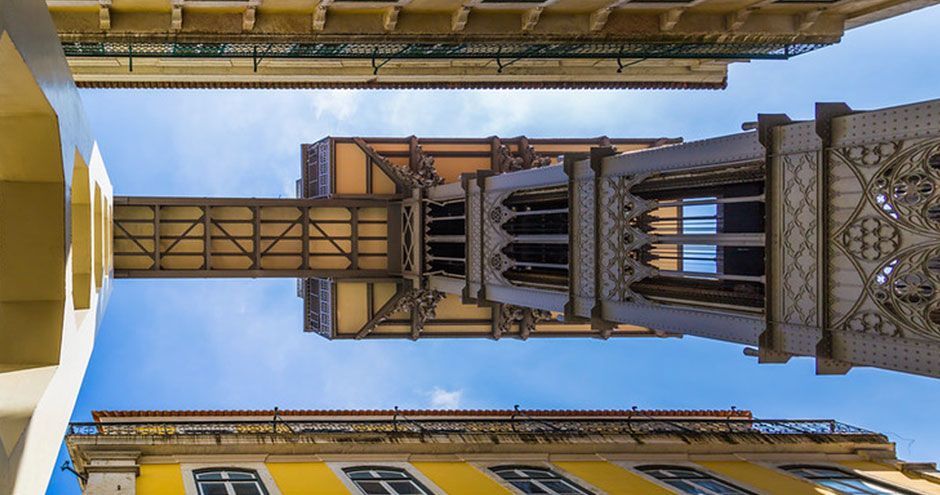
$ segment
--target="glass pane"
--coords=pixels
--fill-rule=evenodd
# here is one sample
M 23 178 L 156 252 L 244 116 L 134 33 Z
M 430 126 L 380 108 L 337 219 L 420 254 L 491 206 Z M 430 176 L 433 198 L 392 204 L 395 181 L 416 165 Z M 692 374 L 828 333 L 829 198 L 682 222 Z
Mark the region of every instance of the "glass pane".
M 528 477 L 534 479 L 555 478 L 556 476 L 552 473 L 548 471 L 542 470 L 537 470 L 527 469 L 521 471 Z
M 534 483 L 530 481 L 513 481 L 510 483 L 524 493 L 531 494 L 542 494 L 549 493 Z
M 900 495 L 900 493 L 871 482 L 859 479 L 841 479 L 839 480 L 823 480 L 819 483 L 849 495 Z
M 671 486 L 676 488 L 683 493 L 695 495 L 708 495 L 703 491 L 698 488 L 692 484 L 688 482 L 679 480 L 665 480 L 665 482 Z
M 260 488 L 256 482 L 233 482 L 231 485 L 233 488 L 236 495 L 262 495 Z
M 561 480 L 546 480 L 541 483 L 547 488 L 551 490 L 556 494 L 581 494 L 582 492 L 566 482 Z
M 196 475 L 196 480 L 221 480 L 222 476 L 220 472 L 214 472 L 198 473 Z
M 688 234 L 713 234 L 717 232 L 717 205 L 713 204 L 705 205 L 688 205 L 682 207 L 683 227 L 683 233 Z M 715 199 L 713 198 L 695 198 L 696 200 L 701 199 Z
M 403 495 L 419 495 L 423 493 L 413 482 L 409 480 L 410 481 L 391 481 L 387 483 L 393 490 L 396 494 Z
M 221 482 L 211 482 L 209 483 L 200 483 L 199 486 L 201 495 L 228 495 L 225 483 Z
M 350 471 L 352 472 L 347 472 L 347 476 L 352 479 L 372 479 L 373 477 L 370 471 Z
M 847 484 L 842 480 L 824 480 L 816 480 L 820 485 L 835 489 L 841 494 L 848 495 L 866 495 L 873 492 L 870 492 L 859 490 Z
M 379 478 L 394 478 L 405 479 L 408 477 L 404 473 L 397 471 L 381 470 L 376 472 Z
M 741 495 L 745 493 L 719 480 L 708 479 L 704 479 L 697 482 L 698 485 L 718 494 L 727 495 Z
M 252 480 L 256 479 L 255 475 L 251 473 L 241 472 L 228 472 L 228 478 L 232 480 Z
M 371 495 L 390 495 L 390 492 L 385 489 L 380 482 L 374 481 L 357 481 L 357 484 L 362 491 L 366 494 Z
M 507 480 L 518 479 L 523 479 L 526 477 L 515 470 L 501 470 L 496 472 L 498 475 Z

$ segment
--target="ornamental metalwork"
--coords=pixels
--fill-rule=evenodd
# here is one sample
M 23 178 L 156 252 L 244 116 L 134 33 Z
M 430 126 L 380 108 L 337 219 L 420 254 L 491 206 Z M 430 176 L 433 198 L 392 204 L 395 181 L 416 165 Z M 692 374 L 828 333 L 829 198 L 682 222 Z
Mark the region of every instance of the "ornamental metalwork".
M 195 421 L 185 422 L 167 421 L 71 423 L 68 432 L 69 436 L 149 436 L 288 435 L 339 435 L 368 433 L 414 435 L 463 435 L 522 434 L 555 437 L 576 437 L 596 435 L 643 435 L 666 434 L 695 435 L 734 434 L 780 436 L 865 436 L 885 443 L 887 438 L 874 432 L 833 420 L 767 420 L 736 418 L 718 419 L 675 419 L 650 417 L 639 413 L 634 417 L 599 419 L 563 419 L 531 418 L 525 415 L 519 415 L 513 418 L 460 420 L 449 419 L 429 420 L 410 418 L 406 420 L 383 419 L 377 420 L 337 420 L 285 419 L 253 421 Z
M 568 42 L 548 43 L 526 42 L 467 42 L 416 43 L 383 41 L 299 43 L 281 43 L 249 42 L 215 43 L 160 41 L 107 40 L 95 41 L 62 42 L 66 57 L 110 57 L 213 58 L 284 59 L 361 59 L 379 61 L 398 59 L 498 59 L 507 61 L 518 59 L 592 59 L 675 58 L 742 59 L 770 59 L 783 60 L 824 47 L 831 43 L 791 43 L 775 41 L 742 43 L 710 42 Z
M 930 217 L 931 207 L 940 204 L 940 171 L 934 157 L 940 155 L 940 138 L 898 139 L 843 148 L 833 152 L 832 185 L 833 202 L 830 206 L 836 214 L 833 234 L 834 244 L 851 264 L 839 264 L 841 277 L 832 279 L 832 292 L 839 295 L 832 306 L 837 323 L 841 328 L 892 337 L 940 340 L 940 324 L 936 317 L 940 308 L 940 273 L 936 266 L 940 256 L 940 222 Z M 853 212 L 847 216 L 837 212 L 849 209 Z
M 406 291 L 391 309 L 378 319 L 377 325 L 387 321 L 395 313 L 407 312 L 412 314 L 413 330 L 414 334 L 420 334 L 427 322 L 435 318 L 437 304 L 446 297 L 444 293 L 436 290 L 414 289 Z
M 520 146 L 520 150 L 514 154 L 507 145 L 500 145 L 497 150 L 497 157 L 496 159 L 497 169 L 503 172 L 510 172 L 546 166 L 552 163 L 552 158 L 539 155 L 531 145 Z
M 551 311 L 529 308 L 508 304 L 501 305 L 497 321 L 497 336 L 510 332 L 513 325 L 518 324 L 520 328 L 520 334 L 523 338 L 527 338 L 529 334 L 536 331 L 537 324 L 548 321 L 553 321 L 554 317 Z
M 629 301 L 638 296 L 629 288 L 634 283 L 653 275 L 656 270 L 641 261 L 639 251 L 648 247 L 656 239 L 643 231 L 638 224 L 638 219 L 655 207 L 655 203 L 646 201 L 630 193 L 631 188 L 645 180 L 649 174 L 606 177 L 599 178 L 598 202 L 600 200 L 600 225 L 605 235 L 600 236 L 599 246 L 601 275 L 601 292 L 599 296 L 606 300 L 615 301 Z
M 397 167 L 388 162 L 389 169 L 393 171 L 403 183 L 412 188 L 424 189 L 430 187 L 436 186 L 444 183 L 444 179 L 438 174 L 435 165 L 434 157 L 423 152 L 419 144 L 416 148 L 417 157 L 416 164 L 414 168 Z

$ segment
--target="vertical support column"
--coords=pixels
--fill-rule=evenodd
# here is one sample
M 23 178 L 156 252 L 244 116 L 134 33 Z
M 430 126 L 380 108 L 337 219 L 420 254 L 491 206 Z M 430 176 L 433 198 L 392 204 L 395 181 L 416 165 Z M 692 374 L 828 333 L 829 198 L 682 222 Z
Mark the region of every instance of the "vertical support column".
M 766 181 L 764 190 L 766 207 L 765 212 L 765 232 L 767 233 L 765 243 L 765 273 L 766 281 L 765 312 L 767 320 L 767 326 L 758 339 L 758 363 L 787 363 L 792 355 L 782 351 L 775 334 L 778 330 L 774 317 L 776 310 L 774 306 L 775 298 L 773 292 L 775 285 L 773 278 L 773 268 L 776 261 L 777 246 L 773 244 L 774 230 L 776 226 L 776 219 L 773 205 L 776 204 L 779 173 L 776 169 L 773 157 L 775 150 L 773 142 L 774 136 L 773 129 L 778 126 L 788 124 L 792 121 L 786 114 L 758 114 L 758 139 L 765 149 Z
M 301 240 L 302 244 L 301 248 L 302 270 L 310 270 L 310 265 L 309 261 L 310 255 L 310 212 L 311 208 L 308 206 L 302 206 L 299 208 L 303 216 L 301 224 L 302 226 Z
M 253 269 L 260 270 L 261 268 L 261 250 L 260 246 L 261 240 L 261 210 L 260 206 L 252 206 L 253 215 L 252 228 L 253 232 L 252 259 L 252 263 Z
M 820 222 L 819 230 L 826 240 L 830 235 L 828 206 L 830 202 L 829 193 L 830 159 L 832 151 L 832 119 L 853 113 L 852 109 L 844 103 L 816 103 L 816 131 L 822 142 L 822 149 L 820 157 L 820 164 L 818 204 L 822 207 L 823 214 L 819 216 Z M 828 272 L 822 278 L 822 284 L 821 289 L 817 297 L 823 309 L 820 313 L 819 318 L 822 335 L 816 347 L 816 373 L 822 375 L 839 375 L 846 374 L 851 368 L 851 364 L 834 358 L 833 338 L 829 318 L 829 246 L 824 242 L 825 248 L 820 250 L 821 267 Z
M 88 477 L 84 489 L 84 495 L 134 495 L 136 491 L 136 478 L 139 474 L 139 466 L 137 462 L 140 455 L 138 452 L 112 451 L 88 452 L 90 457 L 84 470 Z
M 603 336 L 609 336 L 615 325 L 603 318 L 602 295 L 603 266 L 601 252 L 602 244 L 599 240 L 599 236 L 607 234 L 602 227 L 603 210 L 602 203 L 599 199 L 602 189 L 601 183 L 604 179 L 602 171 L 603 159 L 618 154 L 613 147 L 597 147 L 590 150 L 590 165 L 594 175 L 594 189 L 595 193 L 594 206 L 594 226 L 595 238 L 593 255 L 595 268 L 594 275 L 594 304 L 591 310 L 590 320 L 593 329 L 601 331 Z
M 160 228 L 161 224 L 160 217 L 160 205 L 154 205 L 153 208 L 154 217 L 153 228 L 154 229 L 153 236 L 154 248 L 153 246 L 154 262 L 153 270 L 161 270 L 161 258 L 160 235 Z
M 359 208 L 353 207 L 348 210 L 350 210 L 351 218 L 350 222 L 351 234 L 351 256 L 350 254 L 351 269 L 359 269 L 359 234 L 358 230 Z
M 204 231 L 203 235 L 204 249 L 204 259 L 203 270 L 211 270 L 211 254 L 212 250 L 211 233 L 211 206 L 207 204 L 203 206 L 203 223 Z

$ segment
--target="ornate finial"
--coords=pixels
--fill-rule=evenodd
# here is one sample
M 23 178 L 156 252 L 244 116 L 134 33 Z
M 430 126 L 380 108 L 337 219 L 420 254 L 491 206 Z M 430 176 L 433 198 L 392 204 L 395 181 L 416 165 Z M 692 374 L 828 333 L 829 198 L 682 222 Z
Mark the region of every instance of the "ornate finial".
M 421 145 L 416 146 L 417 155 L 416 168 L 413 170 L 407 168 L 397 167 L 392 168 L 399 177 L 407 184 L 412 187 L 421 189 L 435 186 L 444 183 L 444 179 L 437 173 L 434 161 L 434 157 L 423 152 Z
M 523 146 L 518 153 L 512 153 L 507 145 L 501 145 L 498 149 L 497 163 L 499 171 L 506 172 L 517 171 L 532 168 L 538 168 L 551 164 L 551 158 L 539 155 L 531 145 Z

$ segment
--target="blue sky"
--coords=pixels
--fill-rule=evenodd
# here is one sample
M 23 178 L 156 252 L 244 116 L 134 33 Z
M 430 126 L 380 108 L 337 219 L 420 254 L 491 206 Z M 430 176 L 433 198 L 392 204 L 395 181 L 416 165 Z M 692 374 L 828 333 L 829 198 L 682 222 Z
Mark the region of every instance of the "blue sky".
M 696 338 L 615 340 L 330 342 L 301 330 L 301 301 L 295 297 L 294 280 L 117 280 L 72 419 L 87 422 L 93 409 L 360 408 L 420 407 L 509 408 L 518 403 L 525 408 L 747 408 L 764 418 L 833 418 L 886 433 L 897 443 L 900 457 L 915 461 L 940 461 L 940 428 L 935 427 L 940 404 L 940 381 L 872 369 L 855 369 L 846 376 L 815 377 L 812 359 L 795 359 L 787 365 L 759 365 L 738 346 Z M 727 91 L 177 91 L 83 90 L 82 96 L 117 195 L 291 196 L 299 168 L 299 145 L 328 135 L 457 136 L 519 135 L 564 137 L 606 135 L 620 137 L 677 136 L 692 139 L 735 132 L 759 113 L 788 113 L 793 119 L 811 119 L 815 101 L 844 101 L 858 110 L 940 98 L 940 61 L 935 42 L 940 21 L 939 6 L 849 32 L 841 43 L 785 62 L 771 61 L 732 65 Z M 79 493 L 73 476 L 55 472 L 48 494 Z

